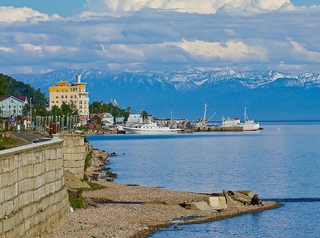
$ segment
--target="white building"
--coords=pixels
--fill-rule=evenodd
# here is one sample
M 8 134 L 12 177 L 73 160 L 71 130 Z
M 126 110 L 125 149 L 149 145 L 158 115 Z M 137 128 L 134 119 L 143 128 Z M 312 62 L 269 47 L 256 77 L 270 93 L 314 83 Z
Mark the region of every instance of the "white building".
M 103 127 L 113 126 L 114 124 L 114 117 L 109 113 L 103 113 L 103 118 L 101 119 L 101 123 Z
M 0 98 L 0 102 L 1 112 L 0 114 L 2 118 L 10 118 L 13 120 L 15 117 L 24 115 L 23 114 L 22 111 L 24 105 L 28 103 L 27 97 L 25 96 L 6 96 L 8 97 L 4 97 Z
M 141 124 L 143 123 L 143 119 L 141 115 L 142 114 L 130 114 L 126 123 L 128 125 Z

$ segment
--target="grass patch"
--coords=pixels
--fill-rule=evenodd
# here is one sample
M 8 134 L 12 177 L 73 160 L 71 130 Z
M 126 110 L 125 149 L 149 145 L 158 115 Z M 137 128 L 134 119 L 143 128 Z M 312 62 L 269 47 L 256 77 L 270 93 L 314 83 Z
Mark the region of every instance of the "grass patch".
M 96 183 L 87 181 L 87 182 L 90 187 L 91 188 L 82 188 L 71 190 L 68 189 L 69 198 L 70 206 L 72 206 L 74 210 L 81 208 L 85 208 L 86 206 L 85 201 L 82 195 L 83 191 L 92 191 L 100 189 L 106 188 L 106 187 Z
M 0 137 L 0 150 L 4 150 L 5 149 L 16 145 L 17 143 L 18 142 L 14 139 L 9 137 Z
M 69 196 L 69 202 L 71 207 L 75 210 L 81 208 L 83 208 L 83 199 L 78 198 L 74 198 Z
M 91 187 L 90 191 L 101 189 L 105 188 L 107 187 L 93 182 L 87 181 L 88 185 Z
M 92 182 L 88 181 L 88 176 L 84 173 L 84 177 L 82 181 L 86 182 L 90 187 L 91 188 L 82 188 L 70 190 L 68 190 L 70 204 L 74 209 L 85 208 L 85 203 L 84 199 L 82 195 L 83 191 L 92 191 L 100 189 L 106 188 L 105 186 Z M 85 159 L 84 172 L 92 165 L 91 164 L 92 154 L 92 150 L 90 150 L 87 154 Z
M 92 154 L 92 150 L 90 150 L 89 153 L 87 153 L 85 160 L 84 168 L 84 172 L 86 172 L 87 168 L 89 168 L 91 165 Z M 83 180 L 88 181 L 88 178 L 85 173 L 84 178 L 85 179 Z
M 74 190 L 68 190 L 69 198 L 69 202 L 71 207 L 72 206 L 74 210 L 85 207 L 84 206 L 84 201 L 82 195 L 84 189 L 82 188 Z

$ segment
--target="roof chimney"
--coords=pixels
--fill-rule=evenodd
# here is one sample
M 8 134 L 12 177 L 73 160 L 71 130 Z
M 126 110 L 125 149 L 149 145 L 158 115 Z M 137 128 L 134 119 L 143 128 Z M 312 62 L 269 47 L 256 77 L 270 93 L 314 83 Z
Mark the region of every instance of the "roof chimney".
M 76 75 L 76 79 L 77 83 L 81 83 L 81 75 Z

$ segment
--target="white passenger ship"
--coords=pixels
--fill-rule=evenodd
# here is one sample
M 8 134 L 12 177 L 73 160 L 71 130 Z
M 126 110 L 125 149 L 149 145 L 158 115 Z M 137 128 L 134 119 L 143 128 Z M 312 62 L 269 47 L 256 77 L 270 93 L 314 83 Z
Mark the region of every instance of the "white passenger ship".
M 168 127 L 170 126 L 162 125 L 158 124 L 154 122 L 149 122 L 144 124 L 131 126 L 124 126 L 123 129 L 126 133 L 131 134 L 162 134 L 177 133 L 181 130 L 179 129 L 175 129 Z

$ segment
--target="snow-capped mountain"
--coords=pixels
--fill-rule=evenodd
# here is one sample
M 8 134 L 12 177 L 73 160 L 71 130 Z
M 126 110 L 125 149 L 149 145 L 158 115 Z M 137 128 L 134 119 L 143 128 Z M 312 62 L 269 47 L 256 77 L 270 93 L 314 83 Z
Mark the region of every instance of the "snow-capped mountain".
M 249 71 L 215 70 L 204 72 L 194 69 L 171 71 L 163 73 L 154 73 L 148 72 L 130 73 L 126 72 L 114 73 L 99 70 L 83 69 L 81 70 L 59 70 L 48 73 L 35 75 L 17 74 L 11 76 L 17 80 L 30 84 L 37 89 L 40 88 L 43 92 L 47 92 L 49 86 L 61 81 L 75 82 L 75 76 L 79 74 L 82 82 L 86 82 L 89 93 L 90 101 L 102 101 L 109 103 L 111 99 L 116 99 L 122 108 L 131 107 L 134 114 L 144 109 L 158 118 L 170 117 L 171 112 L 174 118 L 186 118 L 190 120 L 196 120 L 202 116 L 204 104 L 208 104 L 209 111 L 218 113 L 213 119 L 219 121 L 222 115 L 226 117 L 241 117 L 245 106 L 249 115 L 260 120 L 318 120 L 320 116 L 320 107 L 318 103 L 320 96 L 320 75 L 311 73 L 299 74 L 284 73 L 273 71 Z

